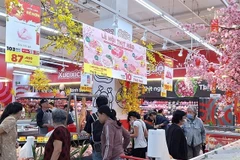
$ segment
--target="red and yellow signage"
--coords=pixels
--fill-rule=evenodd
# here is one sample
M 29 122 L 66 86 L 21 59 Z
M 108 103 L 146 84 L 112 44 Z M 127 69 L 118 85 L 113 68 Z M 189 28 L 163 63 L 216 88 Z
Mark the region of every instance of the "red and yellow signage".
M 9 6 L 13 8 L 7 13 L 6 30 L 6 53 L 5 60 L 6 62 L 22 64 L 34 66 L 39 66 L 40 62 L 40 56 L 39 58 L 40 48 L 40 26 L 41 8 L 25 2 L 19 1 L 20 4 L 16 6 Z

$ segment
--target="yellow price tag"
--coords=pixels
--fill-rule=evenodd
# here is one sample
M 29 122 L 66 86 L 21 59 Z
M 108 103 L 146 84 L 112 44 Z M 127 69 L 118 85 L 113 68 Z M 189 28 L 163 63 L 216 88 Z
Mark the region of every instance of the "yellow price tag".
M 6 50 L 5 60 L 6 62 L 15 63 L 28 65 L 35 66 L 39 66 L 40 64 L 40 56 L 38 54 L 34 54 L 26 53 L 18 52 Z
M 92 87 L 85 86 L 81 86 L 80 89 L 81 92 L 92 92 Z
M 43 143 L 44 141 L 44 137 L 37 137 L 37 143 Z
M 73 134 L 72 139 L 74 140 L 78 140 L 78 135 L 77 134 Z
M 167 97 L 167 92 L 161 92 L 161 97 Z
M 112 77 L 112 70 L 108 68 L 99 66 L 86 63 L 84 63 L 84 73 L 94 74 L 97 75 L 109 77 Z
M 26 137 L 19 137 L 19 141 L 26 141 Z
M 44 141 L 45 143 L 48 142 L 49 138 L 50 137 L 44 137 Z

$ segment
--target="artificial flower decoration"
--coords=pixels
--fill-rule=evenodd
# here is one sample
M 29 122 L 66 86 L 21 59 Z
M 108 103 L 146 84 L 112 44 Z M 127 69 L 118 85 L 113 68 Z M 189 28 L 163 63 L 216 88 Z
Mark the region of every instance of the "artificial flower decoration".
M 69 88 L 65 89 L 65 92 L 66 96 L 69 96 L 71 92 L 71 90 L 72 89 Z
M 16 96 L 16 93 L 14 89 L 12 87 L 11 92 L 10 90 L 11 95 Z
M 74 60 L 78 61 L 82 60 L 83 46 L 80 42 L 80 41 L 82 34 L 82 26 L 80 23 L 76 22 L 72 19 L 73 17 L 73 13 L 72 15 L 71 10 L 75 7 L 71 4 L 69 0 L 55 0 L 50 2 L 54 4 L 49 4 L 49 0 L 41 0 L 42 3 L 44 7 L 43 18 L 43 20 L 42 25 L 43 25 L 47 26 L 52 25 L 56 31 L 56 35 L 46 37 L 51 41 L 42 48 L 46 50 L 50 47 L 54 46 L 54 51 L 59 50 L 64 50 L 64 48 L 67 52 L 69 56 L 70 55 L 74 53 Z M 99 52 L 101 52 L 100 49 Z
M 44 72 L 39 69 L 38 69 L 36 70 L 35 70 L 33 74 L 30 78 L 30 84 L 33 88 L 34 87 L 35 90 L 40 91 L 45 91 L 49 89 L 50 88 L 49 83 L 51 82 L 48 78 Z
M 219 64 L 213 64 L 207 61 L 205 57 L 199 54 L 199 61 L 191 57 L 191 62 L 186 65 L 187 71 L 187 77 L 199 76 L 203 79 L 207 81 L 213 91 L 217 89 L 227 92 L 224 96 L 222 96 L 218 103 L 225 106 L 233 103 L 233 102 L 236 97 L 240 98 L 240 56 L 239 52 L 240 48 L 240 18 L 239 20 L 240 15 L 239 4 L 234 0 L 229 0 L 229 6 L 225 8 L 219 9 L 216 13 L 215 19 L 213 20 L 217 22 L 217 27 L 214 27 L 208 35 L 207 33 L 207 39 L 212 45 L 221 44 L 218 46 L 223 56 L 218 57 Z
M 52 91 L 53 95 L 56 96 L 58 92 L 58 89 L 54 88 Z
M 18 0 L 5 0 L 5 1 L 6 12 L 9 13 L 13 11 L 11 10 L 13 10 L 15 6 L 19 6 L 20 4 Z
M 140 112 L 140 109 L 141 101 L 138 97 L 144 94 L 145 94 L 146 90 L 145 86 L 137 83 L 128 82 L 126 81 L 120 80 L 120 84 L 122 85 L 121 91 L 117 93 L 116 98 L 117 96 L 117 102 L 120 103 L 121 107 L 123 108 L 123 112 L 126 113 L 130 112 L 131 111 L 135 111 Z

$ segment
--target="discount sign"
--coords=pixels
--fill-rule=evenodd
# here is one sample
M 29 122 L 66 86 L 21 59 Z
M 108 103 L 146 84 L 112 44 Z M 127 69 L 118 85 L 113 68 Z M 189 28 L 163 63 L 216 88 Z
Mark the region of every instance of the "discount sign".
M 11 10 L 8 14 L 7 12 L 6 31 L 6 53 L 5 60 L 6 62 L 22 64 L 34 66 L 39 66 L 40 62 L 40 56 L 39 58 L 40 48 L 40 19 L 41 15 L 40 13 L 41 9 L 39 6 L 35 6 L 25 2 L 20 1 L 18 2 L 22 4 L 21 5 L 15 6 L 11 6 Z

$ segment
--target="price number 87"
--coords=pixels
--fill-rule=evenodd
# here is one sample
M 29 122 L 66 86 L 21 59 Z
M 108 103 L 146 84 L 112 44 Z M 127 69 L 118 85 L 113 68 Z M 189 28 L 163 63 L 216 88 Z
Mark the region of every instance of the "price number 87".
M 23 58 L 23 56 L 21 55 L 12 54 L 11 59 L 12 62 L 22 62 Z

